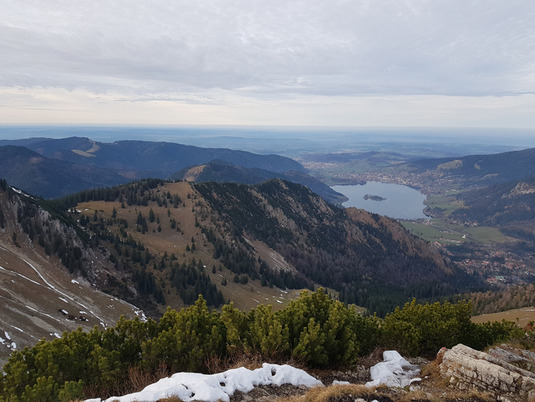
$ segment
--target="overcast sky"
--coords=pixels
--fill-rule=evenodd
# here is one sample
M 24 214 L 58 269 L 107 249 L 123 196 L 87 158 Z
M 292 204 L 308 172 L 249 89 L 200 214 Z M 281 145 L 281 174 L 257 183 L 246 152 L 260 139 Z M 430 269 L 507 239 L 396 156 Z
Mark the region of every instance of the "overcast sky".
M 0 123 L 103 124 L 250 125 L 500 127 L 535 129 L 535 3 L 531 0 L 302 0 L 212 0 L 89 0 L 0 0 Z

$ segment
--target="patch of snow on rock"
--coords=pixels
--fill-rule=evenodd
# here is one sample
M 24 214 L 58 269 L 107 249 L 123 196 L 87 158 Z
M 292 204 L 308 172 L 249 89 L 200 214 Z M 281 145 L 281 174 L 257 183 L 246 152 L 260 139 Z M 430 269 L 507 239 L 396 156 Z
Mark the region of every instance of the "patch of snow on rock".
M 199 401 L 214 402 L 219 400 L 228 402 L 233 394 L 237 391 L 246 393 L 251 391 L 255 386 L 291 384 L 295 386 L 304 386 L 308 387 L 323 386 L 321 382 L 304 371 L 288 365 L 280 365 L 264 363 L 261 369 L 250 370 L 242 367 L 221 373 L 209 375 L 196 373 L 177 373 L 170 377 L 164 378 L 148 386 L 141 391 L 120 397 L 110 397 L 104 402 L 113 402 L 153 401 L 172 396 L 176 396 L 185 402 L 190 401 Z M 101 402 L 101 398 L 85 400 L 87 402 Z
M 366 383 L 366 387 L 373 387 L 381 385 L 385 385 L 389 387 L 398 387 L 403 388 L 416 381 L 420 381 L 421 379 L 415 377 L 421 372 L 417 366 L 411 364 L 396 351 L 383 351 L 383 357 L 384 361 L 377 364 L 370 368 L 370 373 L 372 381 Z

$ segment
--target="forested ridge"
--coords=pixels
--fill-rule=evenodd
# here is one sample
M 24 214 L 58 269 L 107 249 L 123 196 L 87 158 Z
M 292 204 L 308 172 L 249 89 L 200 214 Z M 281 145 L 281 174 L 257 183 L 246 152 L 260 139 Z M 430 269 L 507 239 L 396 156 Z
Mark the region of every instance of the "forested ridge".
M 20 248 L 23 242 L 42 251 L 47 256 L 56 256 L 72 275 L 80 275 L 87 278 L 103 291 L 141 307 L 154 316 L 159 316 L 158 306 L 166 305 L 166 294 L 172 292 L 179 295 L 186 305 L 193 303 L 199 294 L 203 294 L 210 306 L 219 306 L 225 301 L 221 293 L 205 273 L 203 261 L 192 256 L 183 257 L 180 263 L 174 254 L 155 255 L 139 240 L 132 236 L 133 232 L 147 233 L 149 227 L 160 226 L 159 219 L 150 208 L 145 214 L 138 212 L 133 221 L 118 217 L 117 210 L 129 206 L 146 206 L 150 203 L 156 206 L 175 208 L 183 204 L 176 194 L 150 192 L 164 183 L 158 179 L 148 179 L 125 186 L 90 190 L 75 194 L 60 200 L 50 201 L 25 195 L 12 189 L 5 180 L 1 180 L 1 196 L 5 200 L 0 207 L 0 226 L 4 227 L 9 211 L 15 211 L 15 221 L 10 224 L 21 229 L 13 231 L 12 242 Z M 78 203 L 90 200 L 115 200 L 117 204 L 108 216 L 99 211 L 82 213 L 74 208 Z M 107 266 L 106 270 L 95 269 L 94 258 Z M 176 221 L 170 219 L 165 223 L 175 230 L 180 230 Z M 164 295 L 164 281 L 170 285 Z
M 328 204 L 305 187 L 278 180 L 271 180 L 258 185 L 251 186 L 229 183 L 195 183 L 194 187 L 229 226 L 237 243 L 245 243 L 244 237 L 249 236 L 262 241 L 279 253 L 296 268 L 298 276 L 338 290 L 342 300 L 366 307 L 371 311 L 383 314 L 413 297 L 424 298 L 433 298 L 461 292 L 471 286 L 477 286 L 478 278 L 467 275 L 448 262 L 428 244 L 412 236 L 393 220 L 363 211 L 355 213 Z
M 466 298 L 472 301 L 474 315 L 493 313 L 526 307 L 533 307 L 535 304 L 535 283 L 516 285 L 510 286 L 506 288 L 498 290 L 489 290 L 485 292 L 475 292 L 458 296 L 454 299 Z

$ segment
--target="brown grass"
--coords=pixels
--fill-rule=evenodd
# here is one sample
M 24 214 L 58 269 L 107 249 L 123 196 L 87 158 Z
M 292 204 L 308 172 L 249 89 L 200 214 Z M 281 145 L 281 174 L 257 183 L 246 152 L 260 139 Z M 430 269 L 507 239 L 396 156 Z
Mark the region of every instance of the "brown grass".
M 509 321 L 516 322 L 519 327 L 523 328 L 527 326 L 530 322 L 535 321 L 535 308 L 531 307 L 524 307 L 522 308 L 516 309 L 495 313 L 484 314 L 477 316 L 472 317 L 471 321 L 475 323 L 482 323 L 496 321 L 500 322 L 503 320 Z
M 123 394 L 127 394 L 140 391 L 149 385 L 157 381 L 170 375 L 168 370 L 165 364 L 160 363 L 155 373 L 151 373 L 138 367 L 133 367 L 129 368 L 128 373 L 128 381 L 124 387 L 128 389 L 123 390 Z
M 374 397 L 382 396 L 376 392 L 375 388 L 370 388 L 360 385 L 353 384 L 351 385 L 339 385 L 327 387 L 316 387 L 311 389 L 304 395 L 279 398 L 275 402 L 325 402 L 333 398 L 348 396 L 355 398 Z
M 261 355 L 255 354 L 236 353 L 228 357 L 223 358 L 217 357 L 212 357 L 206 360 L 205 365 L 207 368 L 208 373 L 214 374 L 240 367 L 244 367 L 251 370 L 262 367 L 262 363 L 265 361 Z
M 84 395 L 89 396 L 101 396 L 124 395 L 141 391 L 147 386 L 161 379 L 170 376 L 169 372 L 164 364 L 160 364 L 155 372 L 153 373 L 138 367 L 132 367 L 128 369 L 128 377 L 126 381 L 118 383 L 113 386 L 104 388 L 93 385 L 87 386 L 84 389 Z
M 217 357 L 215 356 L 211 357 L 205 361 L 205 367 L 207 367 L 207 373 L 214 374 L 241 367 L 244 367 L 250 370 L 261 368 L 263 363 L 269 363 L 282 365 L 287 364 L 297 368 L 307 369 L 303 363 L 294 359 L 281 359 L 274 356 L 266 356 L 259 353 L 247 353 L 241 350 L 238 350 L 224 358 Z

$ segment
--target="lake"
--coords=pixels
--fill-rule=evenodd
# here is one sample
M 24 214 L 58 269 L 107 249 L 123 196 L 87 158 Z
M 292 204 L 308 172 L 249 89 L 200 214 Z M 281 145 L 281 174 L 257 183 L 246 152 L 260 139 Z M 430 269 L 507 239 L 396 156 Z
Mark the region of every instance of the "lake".
M 368 182 L 364 185 L 340 185 L 332 186 L 332 189 L 345 195 L 349 200 L 342 205 L 345 207 L 356 207 L 371 212 L 397 219 L 422 219 L 427 218 L 423 212 L 426 196 L 418 191 L 407 186 L 389 183 L 375 182 Z

